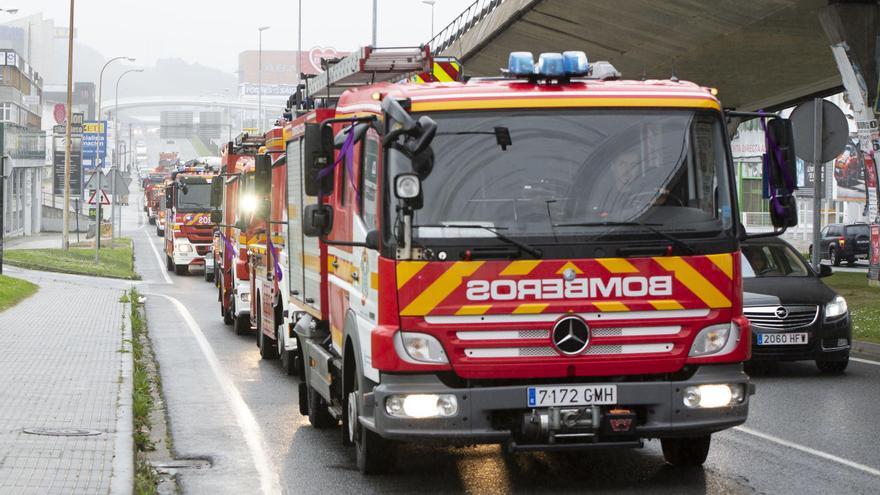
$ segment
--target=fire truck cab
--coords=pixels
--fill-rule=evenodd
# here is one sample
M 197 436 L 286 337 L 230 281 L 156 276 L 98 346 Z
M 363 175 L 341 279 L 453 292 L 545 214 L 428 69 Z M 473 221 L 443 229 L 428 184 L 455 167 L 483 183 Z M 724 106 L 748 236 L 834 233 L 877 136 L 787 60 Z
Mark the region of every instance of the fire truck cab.
M 513 53 L 505 76 L 450 83 L 396 84 L 402 73 L 431 70 L 432 60 L 426 49 L 376 49 L 365 47 L 309 81 L 306 107 L 287 133 L 287 210 L 282 332 L 299 341 L 304 367 L 299 408 L 318 429 L 343 425 L 344 443 L 356 445 L 358 467 L 366 474 L 390 468 L 397 442 L 437 441 L 449 444 L 500 443 L 511 451 L 641 447 L 645 439 L 661 439 L 665 459 L 674 466 L 703 464 L 713 433 L 745 422 L 753 387 L 741 364 L 750 357 L 750 325 L 743 315 L 739 249 L 740 231 L 731 156 L 722 108 L 713 91 L 690 82 L 667 80 L 627 81 L 607 62 L 589 63 L 583 52 L 542 54 L 536 63 L 531 53 Z
M 172 173 L 165 190 L 165 223 L 164 230 L 166 265 L 167 271 L 173 271 L 179 275 L 187 274 L 191 266 L 205 267 L 207 262 L 214 263 L 211 255 L 213 226 L 210 219 L 211 206 L 211 183 L 217 173 L 212 170 L 201 166 L 190 165 L 182 166 Z

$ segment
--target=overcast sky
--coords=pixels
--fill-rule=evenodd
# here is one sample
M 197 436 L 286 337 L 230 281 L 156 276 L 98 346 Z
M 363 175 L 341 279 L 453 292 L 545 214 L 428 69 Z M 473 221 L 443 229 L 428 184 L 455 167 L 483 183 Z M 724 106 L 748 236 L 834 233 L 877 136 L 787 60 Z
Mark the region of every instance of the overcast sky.
M 297 46 L 297 0 L 76 0 L 75 24 L 79 41 L 91 46 L 109 57 L 119 55 L 135 56 L 138 64 L 153 65 L 156 59 L 174 57 L 232 72 L 237 69 L 238 52 L 258 47 L 258 26 L 271 26 L 263 35 L 263 48 L 269 50 L 295 50 Z M 305 51 L 316 46 L 331 46 L 340 50 L 348 50 L 371 43 L 372 0 L 302 0 L 303 18 L 302 46 Z M 431 7 L 420 0 L 379 0 L 378 46 L 414 46 L 429 41 L 431 30 Z M 1 21 L 41 12 L 58 25 L 67 26 L 70 0 L 0 0 L 0 9 L 20 9 L 16 15 L 2 14 Z M 471 4 L 474 0 L 435 0 L 435 25 L 438 32 Z

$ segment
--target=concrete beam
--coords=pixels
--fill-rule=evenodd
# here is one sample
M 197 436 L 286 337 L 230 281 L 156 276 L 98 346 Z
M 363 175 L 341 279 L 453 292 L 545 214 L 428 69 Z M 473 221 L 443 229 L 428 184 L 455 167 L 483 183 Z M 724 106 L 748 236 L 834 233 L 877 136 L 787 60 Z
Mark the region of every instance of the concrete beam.
M 844 44 L 845 51 L 865 95 L 867 105 L 872 106 L 877 99 L 878 82 L 877 39 L 880 32 L 878 25 L 880 21 L 880 8 L 876 0 L 839 3 L 832 3 L 818 12 L 819 18 L 830 45 Z

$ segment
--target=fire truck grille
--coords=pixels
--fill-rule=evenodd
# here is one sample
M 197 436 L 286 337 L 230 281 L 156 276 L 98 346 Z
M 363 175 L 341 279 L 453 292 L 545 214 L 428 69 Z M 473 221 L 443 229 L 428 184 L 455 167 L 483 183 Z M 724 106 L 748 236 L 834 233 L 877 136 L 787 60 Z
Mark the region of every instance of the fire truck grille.
M 200 256 L 204 256 L 211 252 L 211 246 L 209 245 L 197 245 L 196 247 L 196 251 Z
M 539 357 L 560 356 L 561 354 L 552 347 L 548 346 L 540 347 L 518 347 L 496 348 L 466 348 L 464 352 L 466 357 L 480 359 L 527 357 Z M 673 343 L 652 343 L 648 344 L 597 345 L 590 345 L 580 354 L 589 356 L 606 355 L 653 354 L 671 353 L 675 347 Z
M 763 328 L 779 330 L 790 330 L 809 326 L 813 324 L 817 318 L 819 307 L 810 305 L 812 306 L 780 306 L 750 307 L 744 308 L 744 314 L 750 321 L 752 325 Z

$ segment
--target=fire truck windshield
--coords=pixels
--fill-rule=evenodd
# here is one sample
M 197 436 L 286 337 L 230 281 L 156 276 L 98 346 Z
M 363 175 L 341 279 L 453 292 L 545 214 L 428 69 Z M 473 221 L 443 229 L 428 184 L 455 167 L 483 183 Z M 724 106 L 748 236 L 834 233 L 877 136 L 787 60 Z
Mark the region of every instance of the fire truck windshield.
M 211 189 L 210 183 L 186 183 L 185 188 L 178 188 L 177 201 L 177 211 L 198 211 L 210 209 Z
M 476 224 L 499 230 L 509 236 L 530 237 L 585 235 L 616 235 L 685 233 L 689 236 L 714 235 L 731 228 L 730 179 L 731 168 L 720 116 L 715 112 L 686 110 L 607 109 L 525 110 L 431 113 L 439 128 L 432 145 L 433 165 L 423 177 L 424 207 L 415 212 L 413 224 L 427 226 L 416 230 L 415 235 L 422 238 L 477 236 L 475 229 L 446 228 L 442 225 Z M 499 141 L 496 127 L 509 129 L 509 144 Z

